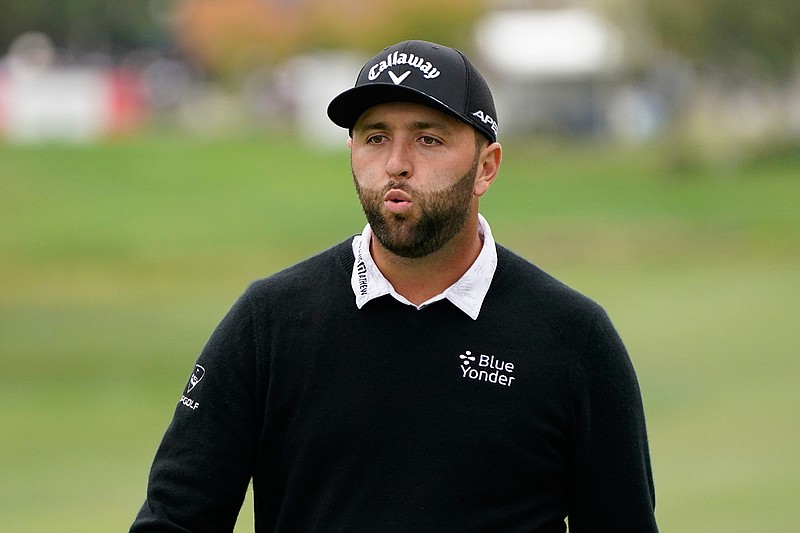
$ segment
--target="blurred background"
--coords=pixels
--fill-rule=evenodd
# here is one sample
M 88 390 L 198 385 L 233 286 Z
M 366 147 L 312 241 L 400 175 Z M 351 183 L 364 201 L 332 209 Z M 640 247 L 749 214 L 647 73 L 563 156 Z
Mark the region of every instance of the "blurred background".
M 458 47 L 474 60 L 495 91 L 505 160 L 501 175 L 481 205 L 499 241 L 603 304 L 627 343 L 641 382 L 648 419 L 661 529 L 683 533 L 793 531 L 800 520 L 800 430 L 795 407 L 800 399 L 800 312 L 800 4 L 794 0 L 455 0 L 427 1 L 217 0 L 6 0 L 0 23 L 0 514 L 5 532 L 126 531 L 143 500 L 149 464 L 200 350 L 219 320 L 247 284 L 359 232 L 364 223 L 351 184 L 344 132 L 329 123 L 324 111 L 330 98 L 353 83 L 362 62 L 390 44 L 414 37 Z M 235 531 L 253 531 L 249 495 Z

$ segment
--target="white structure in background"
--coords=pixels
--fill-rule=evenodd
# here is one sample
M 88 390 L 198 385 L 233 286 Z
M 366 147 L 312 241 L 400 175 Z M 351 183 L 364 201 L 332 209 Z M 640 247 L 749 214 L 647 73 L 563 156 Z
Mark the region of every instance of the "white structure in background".
M 28 33 L 17 38 L 10 48 L 8 55 L 0 66 L 0 138 L 15 142 L 33 142 L 53 140 L 90 141 L 106 135 L 123 131 L 136 122 L 143 112 L 143 103 L 134 78 L 121 72 L 93 67 L 57 67 L 54 49 L 48 37 L 38 33 Z
M 344 148 L 347 137 L 347 132 L 327 119 L 327 106 L 335 96 L 354 85 L 357 75 L 367 58 L 357 53 L 343 51 L 337 52 L 331 51 L 301 56 L 292 60 L 285 66 L 288 83 L 293 89 L 289 97 L 293 100 L 296 124 L 300 134 L 311 146 Z
M 603 72 L 612 72 L 620 67 L 622 60 L 622 37 L 606 21 L 590 11 L 579 8 L 565 8 L 542 10 L 503 10 L 490 13 L 477 27 L 477 38 L 480 49 L 495 70 L 507 76 L 549 78 L 572 78 L 596 75 Z
M 476 27 L 476 39 L 481 62 L 496 87 L 497 103 L 501 130 L 505 133 L 524 133 L 534 131 L 559 131 L 571 134 L 595 133 L 606 128 L 613 92 L 613 84 L 623 68 L 623 35 L 602 17 L 587 9 L 570 7 L 555 9 L 524 9 L 498 10 L 487 15 Z

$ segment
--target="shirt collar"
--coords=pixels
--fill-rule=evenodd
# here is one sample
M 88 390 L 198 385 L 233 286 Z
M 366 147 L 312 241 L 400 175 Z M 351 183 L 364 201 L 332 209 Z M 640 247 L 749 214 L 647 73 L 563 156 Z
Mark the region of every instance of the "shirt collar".
M 365 227 L 363 233 L 353 238 L 352 247 L 355 258 L 351 278 L 351 284 L 356 300 L 356 305 L 360 309 L 371 300 L 388 294 L 403 303 L 421 309 L 439 300 L 446 299 L 474 320 L 478 318 L 479 313 L 497 267 L 497 253 L 495 243 L 488 223 L 483 216 L 479 214 L 479 230 L 483 239 L 483 245 L 479 256 L 463 276 L 443 292 L 417 306 L 398 293 L 380 271 L 371 256 L 369 248 L 372 232 L 368 223 Z

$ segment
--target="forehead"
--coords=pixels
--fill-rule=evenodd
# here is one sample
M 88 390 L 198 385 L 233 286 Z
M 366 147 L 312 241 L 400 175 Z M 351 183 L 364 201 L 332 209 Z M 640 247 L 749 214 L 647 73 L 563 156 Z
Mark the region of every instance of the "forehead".
M 411 102 L 390 102 L 376 105 L 366 110 L 359 118 L 354 126 L 355 131 L 375 128 L 378 124 L 381 128 L 419 127 L 423 126 L 437 128 L 455 133 L 462 132 L 468 133 L 472 130 L 471 126 L 452 116 L 431 107 Z

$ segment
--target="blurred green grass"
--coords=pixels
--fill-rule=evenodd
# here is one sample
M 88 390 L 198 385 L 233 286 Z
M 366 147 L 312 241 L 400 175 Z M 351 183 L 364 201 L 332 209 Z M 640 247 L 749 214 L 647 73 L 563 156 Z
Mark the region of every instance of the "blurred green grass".
M 0 513 L 5 531 L 82 532 L 125 530 L 142 502 L 149 463 L 196 356 L 216 323 L 250 281 L 269 274 L 360 231 L 364 223 L 352 188 L 346 151 L 315 151 L 289 138 L 263 137 L 214 141 L 156 135 L 97 146 L 0 146 Z M 662 531 L 705 532 L 790 531 L 800 519 L 799 429 L 794 411 L 800 397 L 800 336 L 797 325 L 800 290 L 800 156 L 792 154 L 744 165 L 734 173 L 699 168 L 672 174 L 661 150 L 558 145 L 519 141 L 508 144 L 500 177 L 481 204 L 499 241 L 604 304 L 623 335 L 639 373 L 647 412 L 658 498 L 657 512 Z M 236 531 L 253 530 L 247 504 Z

